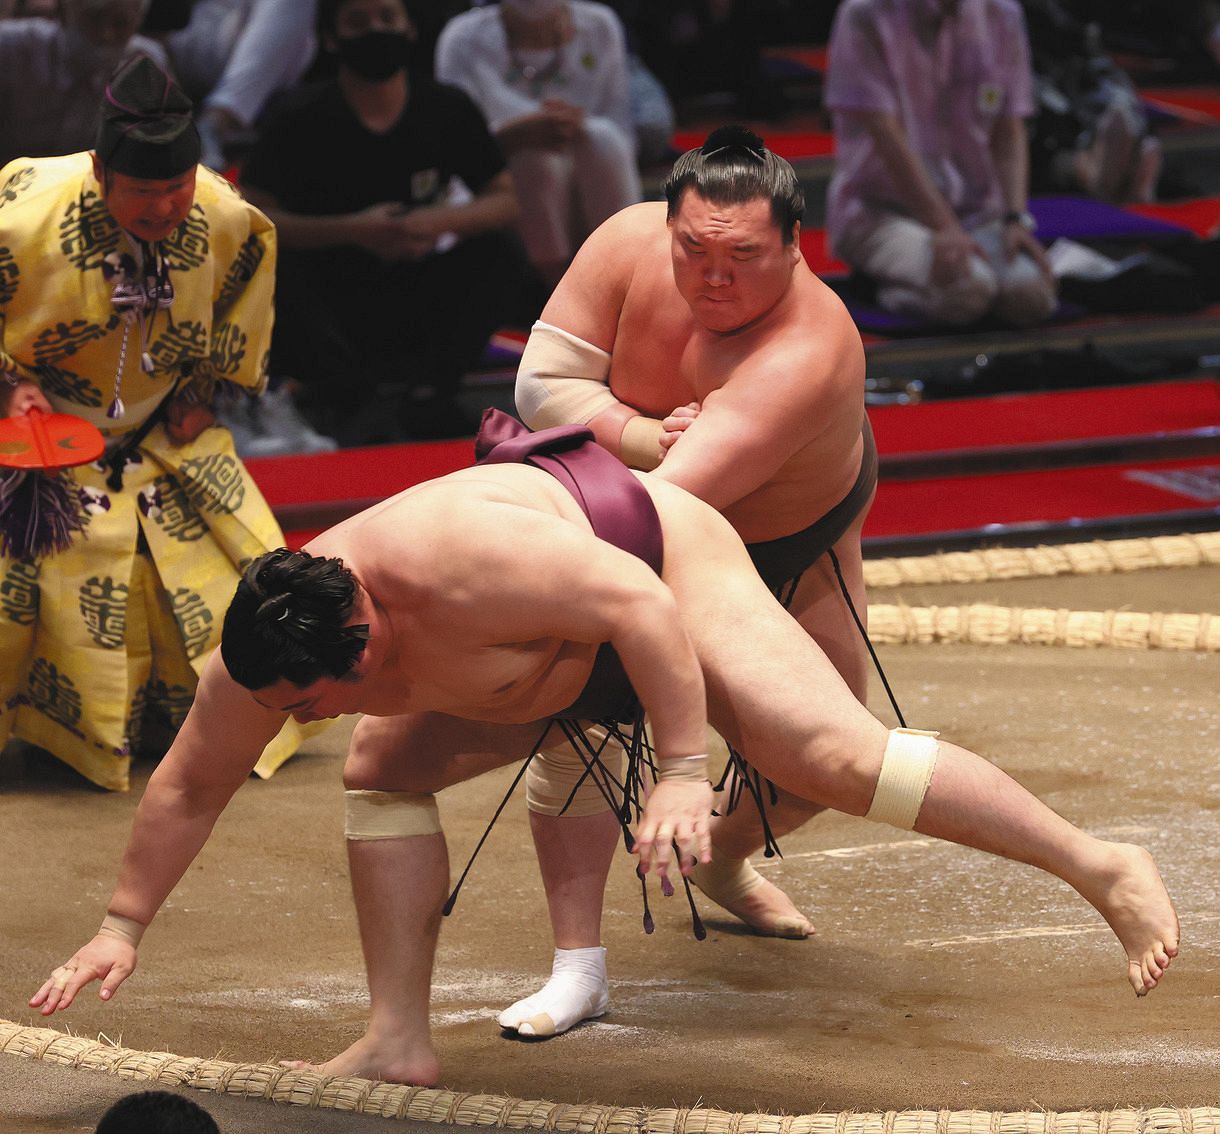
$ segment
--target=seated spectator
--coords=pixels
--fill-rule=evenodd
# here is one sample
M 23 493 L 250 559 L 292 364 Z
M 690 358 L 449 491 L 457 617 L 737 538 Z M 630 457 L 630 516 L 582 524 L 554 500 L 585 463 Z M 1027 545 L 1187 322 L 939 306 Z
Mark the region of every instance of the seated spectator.
M 316 0 L 191 0 L 186 24 L 160 36 L 169 54 L 170 62 L 182 87 L 201 109 L 197 119 L 203 145 L 203 163 L 217 169 L 225 168 L 227 147 L 249 134 L 272 94 L 293 86 L 303 75 L 315 53 Z
M 211 1115 L 192 1099 L 167 1091 L 142 1091 L 125 1096 L 108 1109 L 96 1128 L 95 1134 L 219 1134 L 219 1128 Z
M 1099 25 L 1081 23 L 1062 0 L 1022 0 L 1032 50 L 1037 112 L 1031 124 L 1031 177 L 1038 192 L 1080 192 L 1109 201 L 1153 201 L 1163 159 L 1161 142 L 1149 133 L 1149 119 L 1134 83 L 1100 47 Z
M 322 46 L 339 60 L 337 76 L 291 92 L 268 118 L 243 166 L 242 188 L 277 224 L 281 254 L 271 372 L 298 380 L 305 409 L 323 431 L 349 444 L 401 437 L 432 438 L 472 433 L 476 424 L 456 402 L 460 378 L 474 365 L 520 289 L 526 263 L 512 228 L 517 216 L 515 193 L 503 156 L 476 106 L 460 91 L 431 82 L 409 66 L 415 30 L 403 0 L 320 0 L 319 23 Z M 378 383 L 410 390 L 397 422 L 378 397 Z
M 146 0 L 62 0 L 62 22 L 43 18 L 22 18 L 0 21 L 0 167 L 15 158 L 57 156 L 86 150 L 92 146 L 97 128 L 98 109 L 106 81 L 124 59 L 143 52 L 162 65 L 166 57 L 158 45 L 135 34 L 146 6 Z
M 836 142 L 836 170 L 829 191 L 827 225 L 835 253 L 878 285 L 878 300 L 888 309 L 960 326 L 990 314 L 1009 324 L 1030 326 L 1047 318 L 1056 306 L 1055 285 L 1045 253 L 1034 236 L 1028 211 L 1028 143 L 1024 120 L 1033 110 L 1028 44 L 1017 0 L 846 0 L 838 10 L 832 32 L 825 102 L 832 113 Z
M 611 9 L 591 0 L 502 0 L 499 4 L 469 11 L 453 18 L 441 33 L 436 52 L 437 79 L 464 89 L 481 109 L 508 157 L 521 205 L 521 230 L 530 259 L 548 286 L 557 283 L 583 240 L 608 217 L 641 199 L 623 27 Z

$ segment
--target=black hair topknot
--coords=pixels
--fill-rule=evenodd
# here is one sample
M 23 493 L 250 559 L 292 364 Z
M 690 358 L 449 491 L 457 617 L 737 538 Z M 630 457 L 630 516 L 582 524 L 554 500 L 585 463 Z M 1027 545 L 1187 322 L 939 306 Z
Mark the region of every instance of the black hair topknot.
M 733 124 L 716 128 L 709 134 L 700 150 L 702 155 L 708 156 L 718 151 L 733 148 L 746 149 L 761 158 L 765 150 L 764 140 L 758 135 L 744 126 Z
M 748 128 L 738 125 L 726 125 L 712 131 L 701 147 L 689 150 L 678 158 L 664 186 L 668 219 L 675 217 L 684 194 L 689 190 L 716 204 L 743 204 L 760 198 L 770 201 L 772 218 L 785 244 L 791 244 L 795 238 L 795 225 L 802 219 L 805 205 L 803 189 L 791 165 L 766 147 L 764 140 Z

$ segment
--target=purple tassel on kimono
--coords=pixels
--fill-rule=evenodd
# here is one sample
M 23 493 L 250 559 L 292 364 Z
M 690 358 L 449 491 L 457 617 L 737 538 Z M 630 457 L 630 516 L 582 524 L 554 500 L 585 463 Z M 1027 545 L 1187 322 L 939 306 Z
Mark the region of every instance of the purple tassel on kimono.
M 13 559 L 39 559 L 70 547 L 76 535 L 85 530 L 87 520 L 75 484 L 66 472 L 50 473 L 0 468 L 0 553 Z

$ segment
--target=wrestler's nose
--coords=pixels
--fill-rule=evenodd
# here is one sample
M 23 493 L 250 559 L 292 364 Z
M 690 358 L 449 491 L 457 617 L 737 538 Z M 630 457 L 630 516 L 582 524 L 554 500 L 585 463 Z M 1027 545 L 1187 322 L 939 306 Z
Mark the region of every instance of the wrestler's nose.
M 705 272 L 705 280 L 711 287 L 724 287 L 732 282 L 731 270 L 725 265 L 710 263 Z

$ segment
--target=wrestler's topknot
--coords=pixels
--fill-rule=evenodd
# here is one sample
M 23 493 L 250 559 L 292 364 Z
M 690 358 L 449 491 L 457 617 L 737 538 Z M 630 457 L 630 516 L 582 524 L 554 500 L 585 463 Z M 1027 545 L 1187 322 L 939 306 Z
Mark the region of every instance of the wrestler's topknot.
M 231 677 L 249 690 L 262 689 L 282 679 L 302 688 L 323 677 L 342 678 L 348 675 L 364 648 L 368 635 L 368 626 L 347 625 L 357 594 L 357 581 L 342 561 L 282 548 L 259 557 L 246 568 L 225 617 L 221 646 L 222 658 Z
M 710 132 L 699 152 L 705 157 L 709 157 L 723 150 L 734 148 L 742 149 L 763 161 L 766 148 L 764 141 L 760 136 L 743 126 L 734 124 L 720 127 Z
M 667 216 L 671 219 L 676 215 L 684 193 L 689 189 L 714 205 L 745 204 L 761 198 L 770 201 L 772 217 L 786 245 L 792 242 L 795 224 L 802 219 L 805 205 L 803 190 L 790 164 L 767 148 L 762 138 L 745 127 L 730 124 L 712 131 L 701 147 L 689 150 L 678 158 L 664 186 L 667 203 Z

